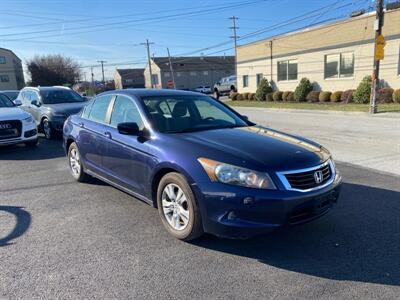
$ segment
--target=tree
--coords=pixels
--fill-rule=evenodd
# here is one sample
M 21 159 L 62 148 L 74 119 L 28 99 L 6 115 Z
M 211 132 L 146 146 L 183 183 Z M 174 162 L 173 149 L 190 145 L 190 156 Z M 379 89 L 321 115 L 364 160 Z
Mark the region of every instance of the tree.
M 40 85 L 42 86 L 65 85 L 71 86 L 79 80 L 81 74 L 80 65 L 75 61 L 71 58 L 60 55 L 45 55 L 43 56 L 36 56 L 30 60 L 28 60 L 26 64 L 28 73 L 31 78 L 31 85 L 36 86 Z
M 255 96 L 256 100 L 261 101 L 266 101 L 266 96 L 267 94 L 272 92 L 272 89 L 267 79 L 263 78 L 260 82 L 257 89 Z

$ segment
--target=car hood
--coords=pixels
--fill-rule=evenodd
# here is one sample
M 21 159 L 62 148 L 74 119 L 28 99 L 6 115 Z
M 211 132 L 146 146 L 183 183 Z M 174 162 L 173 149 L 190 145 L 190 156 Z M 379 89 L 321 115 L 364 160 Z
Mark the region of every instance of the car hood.
M 30 116 L 28 113 L 17 107 L 5 107 L 7 108 L 1 107 L 0 110 L 0 121 L 11 120 L 21 120 L 29 117 Z
M 216 157 L 208 157 L 208 153 L 204 152 L 205 147 L 212 148 L 220 161 L 221 154 L 227 158 L 222 162 L 233 163 L 238 163 L 243 166 L 259 168 L 260 164 L 262 169 L 280 171 L 299 169 L 311 167 L 315 166 L 324 162 L 330 157 L 330 153 L 318 144 L 303 138 L 287 134 L 260 126 L 251 126 L 246 127 L 200 131 L 202 132 L 185 133 L 181 137 L 185 141 L 198 145 L 201 149 L 199 155 L 212 159 L 216 159 Z
M 66 115 L 67 116 L 78 113 L 82 108 L 88 104 L 88 102 L 84 101 L 86 102 L 73 103 L 69 103 L 51 104 L 45 104 L 44 106 L 52 112 L 54 113 Z

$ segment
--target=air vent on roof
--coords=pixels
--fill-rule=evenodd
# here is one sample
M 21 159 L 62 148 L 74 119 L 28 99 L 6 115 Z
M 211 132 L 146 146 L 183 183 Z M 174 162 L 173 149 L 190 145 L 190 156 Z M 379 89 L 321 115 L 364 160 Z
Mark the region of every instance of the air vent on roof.
M 362 10 L 353 11 L 350 15 L 351 18 L 360 16 L 361 15 L 365 14 L 366 10 L 365 12 L 365 9 L 360 9 Z
M 392 10 L 400 8 L 400 1 L 396 1 L 396 2 L 387 3 L 386 8 L 386 10 Z

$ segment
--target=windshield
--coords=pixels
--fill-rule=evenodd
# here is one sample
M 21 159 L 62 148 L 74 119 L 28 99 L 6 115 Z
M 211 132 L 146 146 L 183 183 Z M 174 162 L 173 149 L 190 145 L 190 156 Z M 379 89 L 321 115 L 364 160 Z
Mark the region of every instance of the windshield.
M 4 94 L 0 94 L 0 108 L 5 107 L 11 107 L 15 106 L 13 102 L 6 96 Z
M 82 102 L 86 100 L 83 98 L 78 94 L 73 91 L 69 90 L 43 90 L 39 93 L 41 93 L 42 99 L 43 104 L 52 104 L 67 103 Z
M 18 96 L 19 92 L 15 91 L 5 91 L 1 93 L 5 94 L 10 100 L 15 100 Z
M 236 114 L 217 101 L 207 96 L 190 96 L 159 96 L 143 97 L 142 99 L 153 124 L 158 131 L 165 133 L 171 133 L 186 132 L 226 128 L 243 127 L 249 125 Z

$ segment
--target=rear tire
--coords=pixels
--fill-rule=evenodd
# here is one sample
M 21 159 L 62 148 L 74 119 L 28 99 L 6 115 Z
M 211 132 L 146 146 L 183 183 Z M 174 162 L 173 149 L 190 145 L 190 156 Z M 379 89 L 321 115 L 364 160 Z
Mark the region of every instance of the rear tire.
M 86 182 L 91 177 L 85 173 L 80 154 L 77 146 L 74 142 L 69 146 L 68 153 L 68 161 L 70 169 L 71 174 L 76 181 L 81 182 Z
M 173 172 L 165 175 L 160 181 L 157 192 L 157 204 L 160 217 L 164 226 L 171 235 L 180 240 L 185 241 L 189 241 L 200 237 L 203 233 L 201 214 L 194 195 L 190 187 L 185 178 L 181 174 Z

